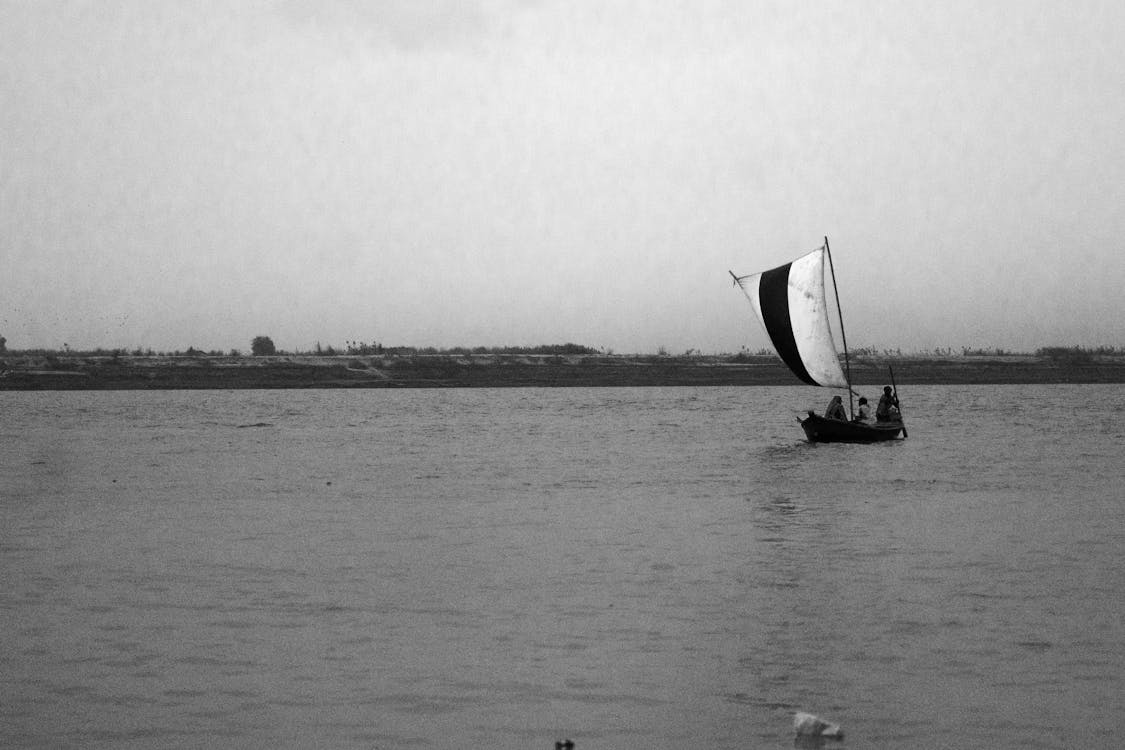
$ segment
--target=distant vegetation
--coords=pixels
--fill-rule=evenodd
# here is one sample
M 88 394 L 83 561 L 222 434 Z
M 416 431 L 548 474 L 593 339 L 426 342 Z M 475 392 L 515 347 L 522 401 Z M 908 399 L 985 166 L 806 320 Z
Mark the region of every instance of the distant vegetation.
M 598 350 L 586 346 L 570 343 L 558 345 L 542 345 L 527 347 L 508 346 L 492 347 L 460 347 L 446 348 L 402 346 L 385 346 L 380 343 L 367 343 L 348 340 L 342 352 L 331 346 L 324 347 L 318 342 L 314 351 L 309 353 L 318 356 L 332 356 L 341 354 L 354 355 L 388 355 L 392 356 L 443 355 L 459 356 L 478 355 L 589 355 L 599 354 Z
M 277 351 L 274 343 L 270 337 L 258 335 L 252 340 L 251 347 L 251 351 L 254 356 L 266 356 L 275 355 Z
M 1096 356 L 1120 356 L 1125 355 L 1125 349 L 1114 347 L 1103 346 L 1094 348 L 1053 346 L 1041 348 L 1035 353 L 1039 356 L 1060 364 L 1073 365 L 1091 363 Z
M 1070 362 L 1089 361 L 1096 356 L 1125 356 L 1125 348 L 1108 346 L 1090 347 L 1073 346 L 1069 347 L 1058 346 L 1042 347 L 1032 353 L 1012 351 L 1000 347 L 990 348 L 975 348 L 966 346 L 957 351 L 952 348 L 939 348 L 927 350 L 904 352 L 900 349 L 886 349 L 880 350 L 874 347 L 862 347 L 850 350 L 850 354 L 861 357 L 893 357 L 946 358 L 959 356 L 968 357 L 1007 357 L 1034 356 L 1053 360 Z
M 236 350 L 207 352 L 190 345 L 185 351 L 155 352 L 150 349 L 81 351 L 64 344 L 62 351 L 44 350 L 6 351 L 0 358 L 0 390 L 75 389 L 389 387 L 727 385 L 792 385 L 795 380 L 770 348 L 707 355 L 693 349 L 672 356 L 662 347 L 659 353 L 614 355 L 612 351 L 573 344 L 526 346 L 425 348 L 350 341 L 342 348 L 318 346 L 311 352 L 279 351 L 268 336 L 260 336 L 250 341 L 254 356 L 243 356 Z M 964 349 L 908 353 L 897 350 L 861 349 L 850 358 L 850 371 L 857 385 L 882 383 L 884 365 L 893 362 L 901 383 L 1125 383 L 1125 348 L 1052 346 L 1018 356 L 1003 350 Z
M 606 353 L 594 348 L 573 343 L 530 346 L 459 347 L 445 348 L 405 346 L 385 346 L 380 343 L 368 343 L 349 341 L 342 347 L 327 346 L 317 343 L 314 349 L 289 351 L 276 348 L 270 336 L 256 336 L 251 343 L 251 354 L 255 356 L 291 355 L 296 356 L 386 355 L 391 356 L 438 355 L 462 356 L 475 355 L 548 355 L 561 356 L 598 355 Z M 216 350 L 206 351 L 190 346 L 185 350 L 155 350 L 149 347 L 77 350 L 64 343 L 62 350 L 41 348 L 18 350 L 0 349 L 0 353 L 23 356 L 65 358 L 119 358 L 124 356 L 143 357 L 202 357 L 241 356 L 241 350 L 232 349 L 227 352 Z
M 460 356 L 502 355 L 517 356 L 614 356 L 613 350 L 600 349 L 573 343 L 526 346 L 427 347 L 405 346 L 386 346 L 378 342 L 346 341 L 343 346 L 325 346 L 318 342 L 313 350 L 278 350 L 270 336 L 261 335 L 252 338 L 250 352 L 255 356 L 380 356 L 407 357 L 431 355 Z M 1125 347 L 1103 346 L 1092 347 L 1072 346 L 1043 346 L 1032 353 L 1011 351 L 1001 348 L 981 348 L 967 347 L 909 351 L 898 349 L 880 349 L 868 346 L 851 349 L 850 354 L 857 358 L 929 358 L 944 359 L 962 357 L 1020 357 L 1035 356 L 1058 364 L 1075 365 L 1092 362 L 1096 357 L 1125 357 Z M 52 359 L 82 358 L 117 359 L 125 356 L 140 357 L 241 357 L 241 350 L 204 350 L 191 346 L 184 350 L 163 351 L 146 348 L 77 350 L 64 343 L 61 350 L 41 348 L 18 350 L 7 350 L 5 337 L 0 336 L 0 353 L 10 356 L 27 356 Z M 750 363 L 765 357 L 775 357 L 772 348 L 761 348 L 752 351 L 744 348 L 738 352 L 707 355 L 697 349 L 688 349 L 676 357 L 688 359 L 712 356 L 733 363 Z M 660 347 L 655 357 L 670 357 L 665 347 Z

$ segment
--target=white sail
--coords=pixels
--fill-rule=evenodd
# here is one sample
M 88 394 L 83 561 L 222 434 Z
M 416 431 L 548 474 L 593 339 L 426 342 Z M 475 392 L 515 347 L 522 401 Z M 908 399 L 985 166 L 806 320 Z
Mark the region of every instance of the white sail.
M 822 247 L 783 266 L 760 273 L 737 278 L 738 283 L 750 301 L 759 320 L 765 328 L 778 355 L 800 379 L 815 385 L 848 388 L 847 379 L 840 365 L 838 354 L 831 335 L 824 279 L 824 260 L 826 248 Z

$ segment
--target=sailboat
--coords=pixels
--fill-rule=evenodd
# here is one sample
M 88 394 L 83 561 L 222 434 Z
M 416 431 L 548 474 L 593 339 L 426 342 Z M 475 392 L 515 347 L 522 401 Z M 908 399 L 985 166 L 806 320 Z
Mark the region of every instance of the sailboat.
M 834 293 L 837 287 L 827 236 L 821 247 L 786 264 L 766 271 L 742 276 L 729 272 L 749 300 L 759 320 L 765 329 L 777 354 L 798 379 L 812 386 L 847 389 L 850 419 L 829 418 L 809 411 L 807 417 L 799 420 L 809 442 L 837 442 L 868 443 L 885 441 L 908 436 L 900 411 L 891 419 L 868 422 L 856 420 L 847 346 L 838 294 L 834 294 L 840 325 L 840 335 L 844 350 L 844 369 L 833 340 L 828 312 L 825 281 L 825 258 L 830 269 Z M 893 387 L 893 397 L 898 411 L 897 385 Z

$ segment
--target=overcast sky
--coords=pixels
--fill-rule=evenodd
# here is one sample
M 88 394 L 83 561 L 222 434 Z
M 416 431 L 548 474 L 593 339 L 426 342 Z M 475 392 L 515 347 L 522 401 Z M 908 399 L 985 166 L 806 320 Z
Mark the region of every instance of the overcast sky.
M 279 0 L 206 2 L 0 0 L 0 332 L 12 347 L 245 349 L 261 333 L 288 350 L 355 341 L 436 347 L 578 343 L 620 352 L 757 350 L 768 342 L 726 270 L 745 275 L 784 263 L 830 239 L 850 345 L 911 350 L 967 346 L 1027 351 L 1053 344 L 1125 346 L 1125 9 L 1121 1 L 847 2 Z

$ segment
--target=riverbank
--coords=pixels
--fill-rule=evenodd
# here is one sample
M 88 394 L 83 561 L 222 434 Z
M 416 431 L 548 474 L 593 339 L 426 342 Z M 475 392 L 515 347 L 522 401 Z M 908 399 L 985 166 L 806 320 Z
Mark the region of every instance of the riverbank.
M 649 386 L 795 385 L 800 383 L 775 357 L 766 355 L 670 356 L 640 355 L 472 355 L 430 354 L 353 356 L 280 355 L 276 356 L 232 356 L 199 354 L 172 356 L 38 356 L 10 354 L 0 358 L 0 390 L 350 388 Z M 1094 356 L 1055 358 L 1030 355 L 860 357 L 851 362 L 852 381 L 858 386 L 878 386 L 887 382 L 888 365 L 893 367 L 898 384 L 978 384 L 1125 383 L 1125 356 Z

